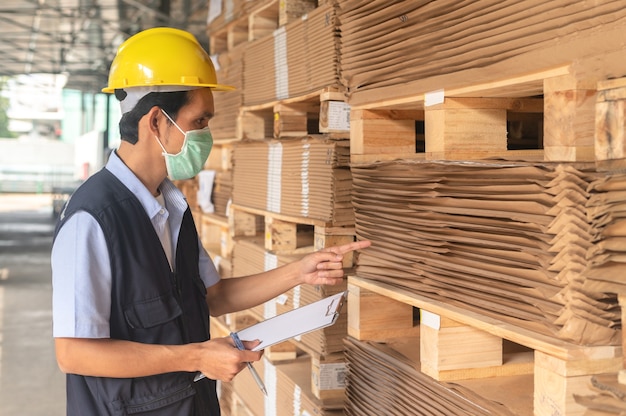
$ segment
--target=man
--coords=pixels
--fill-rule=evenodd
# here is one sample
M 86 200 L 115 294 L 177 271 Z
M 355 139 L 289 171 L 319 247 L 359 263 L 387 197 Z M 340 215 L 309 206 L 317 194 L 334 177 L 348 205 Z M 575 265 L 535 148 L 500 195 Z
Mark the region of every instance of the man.
M 185 179 L 198 174 L 207 159 L 213 141 L 207 126 L 214 112 L 212 91 L 231 89 L 218 83 L 211 60 L 193 36 L 186 32 L 169 28 L 155 28 L 138 33 L 121 45 L 111 68 L 107 93 L 114 93 L 120 101 L 123 115 L 120 122 L 121 144 L 111 155 L 105 168 L 91 177 L 74 193 L 61 214 L 52 251 L 54 332 L 57 360 L 61 369 L 67 374 L 67 413 L 71 415 L 220 415 L 214 380 L 230 381 L 249 362 L 260 360 L 262 353 L 250 351 L 259 341 L 245 340 L 245 351 L 237 349 L 230 338 L 209 339 L 208 317 L 250 308 L 273 298 L 299 284 L 336 284 L 343 278 L 342 254 L 369 246 L 367 240 L 322 250 L 278 269 L 246 277 L 221 280 L 199 240 L 189 208 L 181 192 L 167 179 Z M 194 377 L 199 371 L 207 377 L 195 382 Z

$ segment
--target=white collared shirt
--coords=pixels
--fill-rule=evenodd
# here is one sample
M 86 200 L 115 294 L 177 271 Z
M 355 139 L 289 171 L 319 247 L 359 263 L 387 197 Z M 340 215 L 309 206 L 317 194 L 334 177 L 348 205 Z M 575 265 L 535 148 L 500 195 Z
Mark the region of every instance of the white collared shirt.
M 88 212 L 80 211 L 69 218 L 56 236 L 51 255 L 53 292 L 53 337 L 106 338 L 110 337 L 109 323 L 111 304 L 111 274 L 108 249 L 104 235 L 97 221 Z M 170 180 L 165 179 L 159 188 L 165 202 L 165 207 L 159 202 L 113 151 L 105 168 L 117 178 L 137 197 L 150 219 L 161 241 L 167 241 L 167 230 L 171 241 L 164 243 L 169 246 L 169 254 L 176 253 L 176 246 L 184 213 L 188 206 L 183 194 Z M 220 278 L 214 264 L 198 239 L 200 251 L 199 268 L 201 277 L 206 287 L 216 284 Z M 169 264 L 175 264 L 175 259 L 171 259 Z M 167 254 L 168 248 L 163 247 Z

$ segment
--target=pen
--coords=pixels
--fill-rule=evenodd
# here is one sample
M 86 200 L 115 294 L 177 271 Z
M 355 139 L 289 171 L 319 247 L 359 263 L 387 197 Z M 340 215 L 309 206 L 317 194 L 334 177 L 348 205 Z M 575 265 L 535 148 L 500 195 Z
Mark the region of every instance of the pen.
M 267 396 L 267 391 L 265 386 L 263 382 L 258 374 L 256 370 L 250 362 L 247 362 L 246 364 L 250 371 L 255 381 L 263 393 Z M 246 350 L 243 344 L 236 333 L 232 332 L 230 335 L 233 340 L 236 346 L 240 350 Z M 194 382 L 198 381 L 205 377 L 205 375 L 199 372 L 194 378 Z
M 263 393 L 267 396 L 267 391 L 265 386 L 263 382 L 251 362 L 247 362 L 246 364 L 252 375 L 255 381 Z M 232 332 L 231 331 L 230 335 L 234 342 L 236 346 L 239 350 L 246 350 L 243 344 L 236 333 Z

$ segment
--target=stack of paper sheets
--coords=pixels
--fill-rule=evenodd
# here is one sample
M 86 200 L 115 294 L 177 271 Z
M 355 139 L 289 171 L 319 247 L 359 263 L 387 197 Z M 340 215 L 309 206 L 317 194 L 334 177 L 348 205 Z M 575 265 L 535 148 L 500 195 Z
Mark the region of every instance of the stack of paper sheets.
M 289 139 L 242 142 L 236 145 L 233 155 L 234 170 L 233 185 L 233 202 L 240 205 L 296 217 L 317 219 L 337 225 L 351 225 L 355 221 L 351 200 L 352 176 L 347 164 L 349 157 L 349 140 L 331 140 L 321 136 L 308 136 L 300 139 Z
M 339 86 L 338 59 L 338 33 L 334 8 L 329 5 L 322 5 L 301 18 L 278 29 L 270 36 L 248 43 L 244 55 L 243 77 L 244 81 L 244 105 L 248 106 L 296 97 L 332 86 Z
M 302 139 L 274 141 L 282 148 L 281 154 L 275 153 L 276 158 L 275 162 L 281 164 L 281 175 L 274 178 L 280 182 L 280 200 L 280 212 L 287 215 L 293 216 L 319 219 L 337 224 L 349 224 L 354 220 L 350 194 L 352 182 L 350 170 L 344 166 L 339 166 L 338 155 L 343 151 L 350 151 L 346 146 L 347 140 L 336 141 L 323 138 L 306 137 Z
M 615 297 L 601 292 L 584 290 L 586 257 L 592 241 L 593 227 L 587 220 L 586 203 L 589 197 L 587 186 L 599 176 L 589 166 L 579 168 L 546 163 L 542 165 L 519 162 L 444 162 L 396 161 L 352 167 L 354 186 L 353 193 L 358 237 L 373 240 L 372 246 L 360 254 L 357 272 L 359 276 L 383 281 L 448 304 L 459 306 L 539 332 L 580 344 L 615 345 L 621 343 L 619 330 L 620 314 Z
M 368 342 L 361 342 L 348 337 L 346 341 L 346 356 L 350 370 L 348 376 L 346 392 L 347 400 L 345 411 L 347 416 L 405 415 L 418 416 L 511 416 L 516 415 L 503 405 L 476 395 L 472 391 L 457 384 L 437 382 L 419 371 L 419 340 L 410 339 L 403 345 L 393 345 L 402 348 L 403 353 L 387 345 Z M 503 378 L 499 377 L 501 384 Z

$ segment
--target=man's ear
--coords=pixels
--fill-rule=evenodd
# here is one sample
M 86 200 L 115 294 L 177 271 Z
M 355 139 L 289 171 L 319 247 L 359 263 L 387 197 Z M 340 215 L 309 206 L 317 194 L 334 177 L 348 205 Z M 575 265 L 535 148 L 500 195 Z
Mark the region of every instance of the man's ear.
M 148 123 L 148 127 L 153 135 L 159 136 L 159 123 L 163 122 L 162 114 L 158 106 L 153 106 L 146 115 Z

